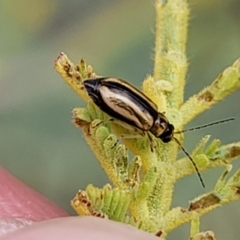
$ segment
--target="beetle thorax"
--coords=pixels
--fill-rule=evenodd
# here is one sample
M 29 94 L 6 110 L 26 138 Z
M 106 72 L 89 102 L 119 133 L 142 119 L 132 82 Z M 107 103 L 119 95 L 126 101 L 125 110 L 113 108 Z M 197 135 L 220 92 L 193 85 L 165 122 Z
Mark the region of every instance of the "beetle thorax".
M 162 113 L 158 113 L 158 115 L 156 119 L 155 119 L 153 124 L 150 130 L 149 131 L 154 135 L 157 137 L 160 137 L 165 131 L 168 127 L 168 123 L 169 124 L 167 119 Z

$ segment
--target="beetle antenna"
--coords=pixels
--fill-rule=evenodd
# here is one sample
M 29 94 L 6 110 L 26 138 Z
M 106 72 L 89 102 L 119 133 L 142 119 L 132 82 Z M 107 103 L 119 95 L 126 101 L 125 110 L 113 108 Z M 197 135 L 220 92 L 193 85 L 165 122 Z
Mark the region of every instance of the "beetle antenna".
M 181 144 L 177 138 L 173 137 L 173 138 L 175 141 L 180 147 L 187 157 L 189 158 L 193 165 L 196 171 L 201 183 L 203 187 L 204 189 L 205 187 L 205 185 L 202 177 L 200 173 L 196 164 L 193 159 L 183 146 Z
M 178 134 L 183 133 L 189 131 L 197 130 L 203 128 L 218 124 L 234 120 L 236 119 L 233 117 L 230 118 L 225 119 L 221 120 L 220 120 L 213 122 L 203 125 L 187 129 L 182 130 L 180 131 L 174 132 L 174 134 Z

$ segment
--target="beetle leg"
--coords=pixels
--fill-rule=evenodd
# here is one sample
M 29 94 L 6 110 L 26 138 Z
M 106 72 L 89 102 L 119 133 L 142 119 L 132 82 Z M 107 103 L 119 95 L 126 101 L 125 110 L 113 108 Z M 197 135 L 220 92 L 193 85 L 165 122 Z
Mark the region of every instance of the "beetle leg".
M 149 132 L 147 132 L 148 139 L 149 137 L 151 151 L 154 152 L 154 150 L 156 147 L 156 140 L 154 139 L 153 138 Z
M 119 138 L 121 140 L 125 138 L 125 139 L 130 138 L 143 138 L 144 136 L 143 135 L 139 135 L 135 134 L 137 135 L 133 134 L 135 135 L 125 134 L 121 134 Z
M 154 152 L 155 147 L 156 149 L 156 144 L 155 140 L 148 131 L 142 131 L 138 129 L 121 122 L 113 118 L 108 118 L 110 119 L 100 121 L 100 122 L 95 125 L 94 127 L 98 127 L 99 125 L 115 121 L 117 124 L 121 125 L 126 128 L 132 130 L 133 130 L 139 134 L 121 134 L 115 143 L 112 148 L 116 147 L 120 140 L 124 139 L 137 138 L 143 138 L 147 133 L 147 136 L 150 142 L 150 147 L 152 152 Z
M 121 134 L 115 143 L 112 148 L 114 148 L 120 141 L 124 139 L 137 138 L 143 138 L 145 134 L 143 131 L 143 134 L 133 134 L 135 135 L 131 134 L 133 135 L 129 134 Z
M 143 138 L 147 133 L 147 136 L 150 142 L 150 147 L 152 152 L 154 152 L 155 147 L 156 149 L 156 143 L 154 138 L 153 140 L 153 138 L 150 134 L 149 132 L 143 131 L 139 132 L 139 129 L 138 132 L 139 134 L 132 135 L 128 134 L 121 134 L 116 142 L 113 147 L 113 148 L 118 144 L 120 140 L 133 138 Z
M 103 120 L 101 121 L 94 126 L 94 128 L 95 128 L 102 124 L 108 123 L 114 121 L 114 119 L 113 118 L 109 118 L 111 119 Z

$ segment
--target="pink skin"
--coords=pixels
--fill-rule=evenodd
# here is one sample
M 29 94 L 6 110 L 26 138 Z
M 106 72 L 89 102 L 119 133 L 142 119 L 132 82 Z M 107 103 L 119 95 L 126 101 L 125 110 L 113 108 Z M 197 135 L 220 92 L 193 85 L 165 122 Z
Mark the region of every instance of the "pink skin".
M 66 212 L 32 189 L 17 179 L 0 167 L 0 240 L 24 240 L 32 239 L 36 240 L 40 239 L 49 240 L 56 239 L 60 240 L 65 239 L 87 239 L 100 239 L 108 240 L 112 239 L 121 240 L 146 239 L 150 240 L 161 239 L 145 232 L 136 229 L 130 226 L 105 219 L 102 219 L 94 217 L 72 217 Z

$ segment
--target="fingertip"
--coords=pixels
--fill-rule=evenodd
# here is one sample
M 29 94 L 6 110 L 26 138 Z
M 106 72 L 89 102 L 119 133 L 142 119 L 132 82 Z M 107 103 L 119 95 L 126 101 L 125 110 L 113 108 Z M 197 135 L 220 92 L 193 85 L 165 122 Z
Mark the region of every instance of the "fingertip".
M 51 218 L 62 217 L 70 215 L 58 206 L 19 180 L 13 176 L 7 171 L 0 167 L 0 203 L 1 201 L 0 208 L 0 217 L 8 219 L 9 218 L 15 218 L 26 219 L 34 221 L 40 221 Z
M 121 223 L 112 221 L 107 219 L 103 219 L 95 217 L 69 217 L 63 218 L 53 219 L 37 223 L 32 225 L 33 226 L 26 227 L 11 234 L 6 235 L 3 239 L 6 240 L 23 240 L 27 239 L 42 240 L 42 239 L 46 240 L 55 239 L 61 240 L 68 239 L 75 240 L 83 239 L 88 240 L 92 239 L 105 240 L 131 240 L 135 239 L 142 240 L 148 239 L 149 240 L 162 240 L 162 238 L 157 237 L 151 234 L 137 229 L 131 226 Z

